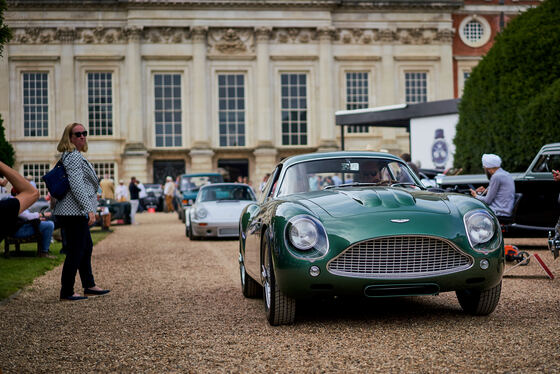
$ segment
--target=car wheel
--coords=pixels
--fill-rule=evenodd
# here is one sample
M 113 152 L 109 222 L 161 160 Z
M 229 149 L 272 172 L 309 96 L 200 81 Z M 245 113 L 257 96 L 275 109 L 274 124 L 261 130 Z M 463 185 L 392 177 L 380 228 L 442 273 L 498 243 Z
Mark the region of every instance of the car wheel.
M 488 315 L 494 311 L 500 299 L 501 289 L 502 284 L 501 281 L 498 285 L 492 288 L 484 290 L 469 290 L 455 291 L 459 302 L 464 311 L 473 315 Z
M 241 283 L 242 293 L 246 298 L 258 298 L 262 296 L 262 288 L 260 284 L 255 281 L 252 277 L 247 274 L 244 264 L 244 260 L 242 255 L 240 252 L 239 259 L 239 263 Z
M 200 237 L 193 234 L 192 225 L 189 225 L 188 228 L 188 235 L 186 235 L 190 238 L 188 239 L 195 241 L 193 240 L 198 240 L 199 238 Z
M 272 261 L 271 245 L 268 236 L 268 231 L 266 231 L 264 235 L 264 252 L 262 269 L 264 282 L 264 300 L 266 316 L 270 324 L 274 326 L 285 324 L 291 324 L 295 321 L 296 304 L 296 300 L 288 297 L 279 290 L 276 282 L 274 268 Z
M 185 225 L 185 233 L 186 237 L 189 237 L 189 228 L 190 226 Z

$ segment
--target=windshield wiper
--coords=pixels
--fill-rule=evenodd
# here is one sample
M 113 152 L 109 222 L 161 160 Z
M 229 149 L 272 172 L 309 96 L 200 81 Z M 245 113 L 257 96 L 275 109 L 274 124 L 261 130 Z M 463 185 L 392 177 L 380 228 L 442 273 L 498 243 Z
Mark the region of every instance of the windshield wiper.
M 357 182 L 347 183 L 336 185 L 328 185 L 322 188 L 324 189 L 328 189 L 341 187 L 345 187 L 366 186 L 377 186 L 387 184 L 386 180 L 381 182 Z
M 391 184 L 391 187 L 398 186 L 405 186 L 403 187 L 410 186 L 417 187 L 421 189 L 422 189 L 422 187 L 417 185 L 417 184 L 409 182 L 396 182 Z

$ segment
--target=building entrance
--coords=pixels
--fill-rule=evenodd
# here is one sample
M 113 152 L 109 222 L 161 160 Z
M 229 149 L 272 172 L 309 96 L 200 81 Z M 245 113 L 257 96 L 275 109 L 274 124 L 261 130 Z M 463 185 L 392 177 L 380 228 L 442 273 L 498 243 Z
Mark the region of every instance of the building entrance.
M 153 160 L 153 183 L 164 184 L 167 176 L 171 176 L 175 180 L 177 176 L 185 173 L 185 160 Z
M 239 176 L 244 177 L 244 176 L 249 177 L 249 163 L 247 159 L 222 159 L 218 161 L 218 167 L 224 169 L 228 173 L 224 177 L 224 182 L 236 182 Z

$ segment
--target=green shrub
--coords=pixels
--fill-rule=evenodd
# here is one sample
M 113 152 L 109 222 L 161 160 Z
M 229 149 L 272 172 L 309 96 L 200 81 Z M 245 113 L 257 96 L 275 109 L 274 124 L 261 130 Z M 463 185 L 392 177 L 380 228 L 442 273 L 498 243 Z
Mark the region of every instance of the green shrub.
M 559 141 L 558 120 L 560 113 L 558 102 L 558 94 L 560 71 L 560 0 L 546 0 L 539 7 L 531 9 L 512 20 L 502 33 L 498 35 L 492 48 L 473 71 L 466 83 L 464 93 L 459 106 L 459 120 L 454 141 L 456 148 L 454 166 L 463 168 L 465 172 L 481 172 L 481 154 L 486 153 L 497 153 L 503 158 L 504 168 L 510 171 L 524 171 L 542 144 Z

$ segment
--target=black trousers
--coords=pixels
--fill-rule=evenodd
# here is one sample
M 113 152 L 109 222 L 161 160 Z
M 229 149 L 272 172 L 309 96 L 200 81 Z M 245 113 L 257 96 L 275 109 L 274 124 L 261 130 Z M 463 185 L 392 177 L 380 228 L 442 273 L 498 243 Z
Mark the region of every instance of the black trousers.
M 66 258 L 63 267 L 61 281 L 62 285 L 60 293 L 60 297 L 67 297 L 73 295 L 76 273 L 79 271 L 81 281 L 83 288 L 90 288 L 95 286 L 94 278 L 92 273 L 91 258 L 93 245 L 88 224 L 88 218 L 84 216 L 56 216 L 57 220 L 59 220 L 61 227 L 65 231 L 66 241 Z

